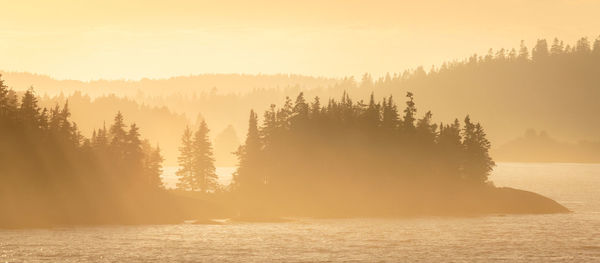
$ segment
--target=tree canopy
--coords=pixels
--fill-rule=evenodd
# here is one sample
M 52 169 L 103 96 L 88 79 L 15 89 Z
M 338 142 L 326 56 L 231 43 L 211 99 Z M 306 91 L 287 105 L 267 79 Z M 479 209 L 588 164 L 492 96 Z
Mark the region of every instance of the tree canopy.
M 423 196 L 433 189 L 463 186 L 470 187 L 479 187 L 488 185 L 488 177 L 495 164 L 488 154 L 490 144 L 481 125 L 466 117 L 462 126 L 458 120 L 445 124 L 432 123 L 432 112 L 427 112 L 417 119 L 417 109 L 412 92 L 407 94 L 406 106 L 401 117 L 394 99 L 390 96 L 376 103 L 372 95 L 368 104 L 362 101 L 354 102 L 345 92 L 340 100 L 330 99 L 326 106 L 321 106 L 318 96 L 309 104 L 300 92 L 293 104 L 288 97 L 281 108 L 273 106 L 265 112 L 262 125 L 258 126 L 257 115 L 251 110 L 247 140 L 238 152 L 240 163 L 234 179 L 234 187 L 245 201 L 254 199 L 266 206 L 270 205 L 283 210 L 293 207 L 319 207 L 325 204 L 359 199 L 397 203 L 403 198 L 419 198 L 419 195 L 408 197 L 404 193 L 420 188 Z

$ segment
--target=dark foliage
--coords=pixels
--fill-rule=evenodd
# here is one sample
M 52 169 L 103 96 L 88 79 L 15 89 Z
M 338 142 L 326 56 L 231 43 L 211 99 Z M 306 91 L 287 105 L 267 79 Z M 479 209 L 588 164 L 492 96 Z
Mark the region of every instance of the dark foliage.
M 20 98 L 0 80 L 0 203 L 4 216 L 0 218 L 0 225 L 22 224 L 63 223 L 122 222 L 130 217 L 126 215 L 143 207 L 147 198 L 161 190 L 162 157 L 158 148 L 141 139 L 139 128 L 134 124 L 127 127 L 120 112 L 116 115 L 113 123 L 108 129 L 104 127 L 95 131 L 92 137 L 88 139 L 81 135 L 75 123 L 70 121 L 70 114 L 68 102 L 62 107 L 56 106 L 50 109 L 40 107 L 35 92 L 31 88 Z
M 467 116 L 462 127 L 457 119 L 451 124 L 435 124 L 431 122 L 432 114 L 428 112 L 418 119 L 413 95 L 408 92 L 406 106 L 401 116 L 392 96 L 377 104 L 372 95 L 368 104 L 361 101 L 355 102 L 345 93 L 340 100 L 329 100 L 326 106 L 321 106 L 318 96 L 311 104 L 307 102 L 301 92 L 293 103 L 288 97 L 280 109 L 273 105 L 264 115 L 263 125 L 258 127 L 256 114 L 251 112 L 246 142 L 238 152 L 240 166 L 234 178 L 234 188 L 240 196 L 244 208 L 252 207 L 253 211 L 260 207 L 284 213 L 312 213 L 307 210 L 330 209 L 341 209 L 346 204 L 353 204 L 351 209 L 363 206 L 393 206 L 411 199 L 428 196 L 429 191 L 462 187 L 475 188 L 488 185 L 488 176 L 495 164 L 488 154 L 490 144 L 481 125 L 473 122 Z M 414 191 L 420 194 L 414 195 L 407 194 Z

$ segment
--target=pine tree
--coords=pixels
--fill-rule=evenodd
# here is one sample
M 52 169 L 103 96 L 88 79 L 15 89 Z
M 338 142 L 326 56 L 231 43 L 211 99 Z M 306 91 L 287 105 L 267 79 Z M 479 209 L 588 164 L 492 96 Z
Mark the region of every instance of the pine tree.
M 575 52 L 582 55 L 586 55 L 592 52 L 591 51 L 590 43 L 587 37 L 583 37 L 577 41 L 575 48 Z
M 124 164 L 128 167 L 127 172 L 133 183 L 137 184 L 136 180 L 143 180 L 144 164 L 144 153 L 142 147 L 142 142 L 140 136 L 139 129 L 136 124 L 132 124 L 126 136 L 125 147 L 124 155 L 125 160 Z
M 177 188 L 181 190 L 187 190 L 196 191 L 193 174 L 193 143 L 192 132 L 188 126 L 184 131 L 181 140 L 181 145 L 179 148 L 180 153 L 178 157 L 178 161 L 179 169 L 175 172 L 179 179 L 177 184 Z
M 539 39 L 537 42 L 536 46 L 532 49 L 532 59 L 535 61 L 543 60 L 543 59 L 547 58 L 549 54 L 548 47 L 547 43 L 545 39 Z
M 382 127 L 389 130 L 396 129 L 398 124 L 398 116 L 397 107 L 393 101 L 393 99 L 391 95 L 388 100 L 384 99 L 383 102 L 382 106 L 383 110 L 382 115 Z
M 114 157 L 123 157 L 126 155 L 125 150 L 127 143 L 127 133 L 125 129 L 125 125 L 123 116 L 120 111 L 119 111 L 115 117 L 114 116 L 114 121 L 110 128 L 109 132 L 110 140 L 110 148 L 111 152 L 115 154 Z
M 236 155 L 238 156 L 239 162 L 238 168 L 234 175 L 234 183 L 236 188 L 245 191 L 255 191 L 260 185 L 264 183 L 264 177 L 261 181 L 260 169 L 261 163 L 260 164 L 261 139 L 259 135 L 257 115 L 253 110 L 250 110 L 249 125 L 245 143 L 237 150 Z
M 403 130 L 409 132 L 413 131 L 415 129 L 415 125 L 416 115 L 417 109 L 416 109 L 413 95 L 411 92 L 407 92 L 407 93 L 406 97 L 409 98 L 407 102 L 406 103 L 407 106 L 404 111 L 404 114 L 402 126 Z
M 519 52 L 518 59 L 525 61 L 527 61 L 529 58 L 529 53 L 528 49 L 525 44 L 523 40 L 522 39 L 520 46 Z
M 156 148 L 152 148 L 149 142 L 146 139 L 143 144 L 145 158 L 144 159 L 144 173 L 145 181 L 148 187 L 152 189 L 160 189 L 164 187 L 161 177 L 163 172 L 162 167 L 162 163 L 164 160 L 160 152 L 160 148 L 157 144 Z
M 292 110 L 291 123 L 297 125 L 302 125 L 308 120 L 309 110 L 309 106 L 305 101 L 303 93 L 301 91 L 297 97 L 294 106 Z
M 560 41 L 556 38 L 555 38 L 551 47 L 550 53 L 552 54 L 550 55 L 559 55 L 563 53 L 564 49 L 564 45 L 562 41 Z
M 600 56 L 600 37 L 599 37 L 597 38 L 596 38 L 593 44 L 592 54 L 597 57 Z
M 365 123 L 366 127 L 375 128 L 379 126 L 380 118 L 380 112 L 379 105 L 375 101 L 374 95 L 375 94 L 371 93 L 369 103 L 365 111 L 364 115 Z
M 464 148 L 463 173 L 464 179 L 468 182 L 480 184 L 487 182 L 488 177 L 495 164 L 489 155 L 489 150 L 491 146 L 482 127 L 479 123 L 473 124 L 468 115 L 465 119 L 465 126 L 463 130 L 463 150 Z
M 212 145 L 208 136 L 209 129 L 205 121 L 202 120 L 199 128 L 195 133 L 192 147 L 193 155 L 192 161 L 193 171 L 193 188 L 197 189 L 202 192 L 215 191 L 218 185 L 217 180 L 218 178 L 215 171 L 213 152 Z
M 8 88 L 5 84 L 1 74 L 0 75 L 0 121 L 7 117 L 9 111 L 8 108 L 9 104 L 8 102 L 9 96 L 8 98 L 9 93 L 9 89 Z
M 310 118 L 314 120 L 317 119 L 319 119 L 321 115 L 321 108 L 320 99 L 317 95 L 312 103 L 311 102 L 310 109 Z
M 40 110 L 37 99 L 34 93 L 33 88 L 29 88 L 25 93 L 22 98 L 21 103 L 19 110 L 19 122 L 23 125 L 28 128 L 38 128 Z
M 463 155 L 463 147 L 461 137 L 460 123 L 458 119 L 455 119 L 454 123 L 446 126 L 440 124 L 440 131 L 437 140 L 437 151 L 439 155 L 437 159 L 440 174 L 445 175 L 450 180 L 454 180 L 459 179 L 461 170 Z

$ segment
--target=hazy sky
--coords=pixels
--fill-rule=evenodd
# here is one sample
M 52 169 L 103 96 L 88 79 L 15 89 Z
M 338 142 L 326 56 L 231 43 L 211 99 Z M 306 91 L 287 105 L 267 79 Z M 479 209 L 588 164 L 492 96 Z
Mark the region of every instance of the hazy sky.
M 570 42 L 584 35 L 592 39 L 600 34 L 600 0 L 459 1 L 380 1 L 324 0 L 284 1 L 189 1 L 183 0 L 147 1 L 68 1 L 64 0 L 44 1 L 0 1 L 0 70 L 25 71 L 46 74 L 59 78 L 81 79 L 116 78 L 138 79 L 144 77 L 153 78 L 202 73 L 292 73 L 338 77 L 369 72 L 378 75 L 388 72 L 397 72 L 420 65 L 430 66 L 441 62 L 465 57 L 475 52 L 486 53 L 488 48 L 516 47 L 522 38 L 530 47 L 537 38 L 560 38 Z

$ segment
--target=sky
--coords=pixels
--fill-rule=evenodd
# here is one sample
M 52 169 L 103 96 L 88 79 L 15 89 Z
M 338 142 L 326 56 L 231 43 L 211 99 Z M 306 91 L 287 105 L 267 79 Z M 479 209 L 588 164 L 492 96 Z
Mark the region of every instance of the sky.
M 56 0 L 52 1 L 0 0 L 0 70 L 39 73 L 62 79 L 92 80 L 97 79 L 119 79 L 164 78 L 172 76 L 208 73 L 243 73 L 254 74 L 289 73 L 331 77 L 358 76 L 365 72 L 380 76 L 388 72 L 399 72 L 420 66 L 428 68 L 441 62 L 464 58 L 474 53 L 485 54 L 489 48 L 499 49 L 517 47 L 522 39 L 531 47 L 538 38 L 559 38 L 571 43 L 584 36 L 594 40 L 600 33 L 600 0 L 553 0 L 435 1 L 431 0 L 403 1 L 306 0 L 302 1 L 194 1 L 180 0 L 78 1 Z

